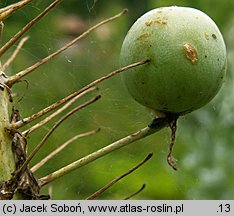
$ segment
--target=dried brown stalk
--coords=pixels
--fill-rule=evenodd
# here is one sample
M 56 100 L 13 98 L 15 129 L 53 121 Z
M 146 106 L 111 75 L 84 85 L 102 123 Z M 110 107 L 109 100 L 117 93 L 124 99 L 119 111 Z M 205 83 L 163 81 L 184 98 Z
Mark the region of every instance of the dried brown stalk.
M 77 91 L 60 100 L 46 108 L 33 115 L 29 117 L 27 117 L 15 123 L 8 126 L 10 128 L 18 129 L 18 128 L 22 127 L 27 124 L 36 119 L 37 119 L 51 111 L 55 109 L 66 102 L 85 91 L 95 86 L 105 80 L 119 73 L 127 70 L 131 68 L 139 66 L 145 64 L 149 62 L 149 60 L 143 60 L 145 61 L 140 61 L 129 65 L 118 69 L 96 80 Z
M 2 67 L 2 71 L 4 71 L 9 67 L 16 57 L 19 52 L 22 48 L 25 43 L 29 38 L 28 36 L 23 38 L 22 39 L 13 53 L 10 57 L 4 64 Z
M 31 168 L 31 171 L 34 172 L 36 171 L 51 159 L 65 148 L 72 143 L 77 140 L 81 138 L 89 136 L 95 134 L 99 131 L 101 130 L 99 128 L 98 130 L 94 130 L 80 134 L 77 135 L 67 141 L 63 144 L 48 155 L 38 163 Z
M 0 21 L 4 20 L 5 19 L 21 8 L 33 1 L 34 0 L 21 0 L 21 1 L 14 4 L 8 6 L 4 8 L 0 9 Z
M 177 117 L 171 121 L 169 125 L 171 130 L 171 142 L 169 146 L 169 152 L 167 157 L 167 161 L 170 166 L 176 171 L 177 171 L 177 167 L 176 164 L 172 155 L 173 148 L 175 143 L 176 138 L 177 122 L 177 118 L 179 117 Z
M 21 133 L 26 136 L 30 133 L 34 131 L 50 121 L 55 117 L 61 113 L 77 101 L 80 97 L 85 95 L 90 92 L 95 90 L 96 88 L 94 87 L 89 89 L 88 89 L 84 92 L 83 92 L 75 97 L 69 101 L 62 107 L 44 119 L 38 123 L 34 125 L 25 131 Z M 30 119 L 33 120 L 35 119 Z
M 96 198 L 102 194 L 108 189 L 120 180 L 127 176 L 143 165 L 145 163 L 153 156 L 153 153 L 150 153 L 145 159 L 135 166 L 126 172 L 122 175 L 114 179 L 103 187 L 85 199 L 88 200 L 92 200 Z
M 8 78 L 8 79 L 6 82 L 6 84 L 10 87 L 17 82 L 23 77 L 34 71 L 36 69 L 50 60 L 71 46 L 78 41 L 83 38 L 96 29 L 102 25 L 112 21 L 120 17 L 128 11 L 125 8 L 122 12 L 114 16 L 102 21 L 99 23 L 90 28 L 79 36 L 61 48 L 55 52 L 38 62 L 24 70 Z
M 90 163 L 110 153 L 111 152 L 121 148 L 130 144 L 134 142 L 150 135 L 158 131 L 167 126 L 168 126 L 168 120 L 163 118 L 160 118 L 155 120 L 154 123 L 144 128 L 139 130 L 136 132 L 117 141 L 113 142 L 113 143 L 86 156 L 62 168 L 40 179 L 39 180 L 39 184 L 41 187 L 47 184 L 68 173 L 72 172 L 72 171 Z
M 59 3 L 63 0 L 56 0 L 50 5 L 41 13 L 31 21 L 25 26 L 9 40 L 5 45 L 1 47 L 0 52 L 0 57 L 10 48 L 19 40 L 22 35 L 26 32 L 35 24 L 42 18 L 53 8 Z
M 73 109 L 62 117 L 60 118 L 48 132 L 41 141 L 35 148 L 32 152 L 27 158 L 25 162 L 22 167 L 21 167 L 19 172 L 24 172 L 27 166 L 32 159 L 37 153 L 45 143 L 58 126 L 65 120 L 76 112 L 84 108 L 100 99 L 100 95 L 97 96 L 88 101 Z
M 146 185 L 144 183 L 139 190 L 125 198 L 124 199 L 124 200 L 128 200 L 142 192 L 145 188 Z
M 18 129 L 39 118 L 51 111 L 55 109 L 64 103 L 68 101 L 72 98 L 71 97 L 69 98 L 65 97 L 67 98 L 62 99 L 59 101 L 53 104 L 48 107 L 44 108 L 44 109 L 28 117 L 26 117 L 20 120 L 15 123 L 11 123 L 7 128 Z M 86 91 L 82 92 L 82 94 L 76 95 L 73 97 L 72 103 L 68 103 L 66 104 L 60 109 L 54 113 L 53 112 L 52 117 L 49 116 L 51 119 L 56 116 L 56 112 L 58 114 L 62 112 L 64 110 L 71 105 L 72 105 L 73 101 L 75 102 L 75 100 L 79 98 L 96 89 L 95 87 L 93 88 L 91 88 Z M 26 131 L 23 133 L 26 134 Z M 73 98 L 75 98 L 76 96 L 76 99 Z

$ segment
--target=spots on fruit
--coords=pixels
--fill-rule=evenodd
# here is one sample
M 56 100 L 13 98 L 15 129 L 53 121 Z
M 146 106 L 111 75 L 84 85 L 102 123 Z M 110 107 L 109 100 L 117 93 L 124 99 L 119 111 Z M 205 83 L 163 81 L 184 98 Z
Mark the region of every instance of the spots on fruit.
M 145 23 L 146 26 L 151 26 L 153 23 L 153 21 L 151 20 L 146 22 Z
M 142 40 L 148 37 L 149 35 L 149 33 L 144 33 L 140 35 L 137 39 L 138 40 Z
M 168 21 L 167 18 L 163 17 L 157 17 L 155 21 L 156 24 L 161 25 L 166 25 Z
M 217 38 L 218 37 L 214 34 L 212 34 L 212 37 L 215 41 Z
M 207 41 L 208 39 L 209 41 L 209 35 L 206 31 L 204 34 Z
M 145 25 L 149 27 L 153 25 L 153 24 L 162 25 L 166 25 L 168 21 L 167 18 L 159 16 L 157 16 L 156 20 L 152 21 L 154 20 L 150 20 L 145 22 Z
M 193 64 L 195 64 L 197 62 L 198 58 L 197 51 L 191 44 L 187 43 L 186 42 L 183 46 L 183 49 L 185 53 L 185 55 L 189 61 Z

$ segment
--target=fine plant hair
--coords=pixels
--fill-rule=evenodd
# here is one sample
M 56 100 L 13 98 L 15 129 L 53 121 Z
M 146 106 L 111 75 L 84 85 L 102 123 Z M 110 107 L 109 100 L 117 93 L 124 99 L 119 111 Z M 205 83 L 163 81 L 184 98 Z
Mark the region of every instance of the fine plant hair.
M 13 53 L 7 60 L 1 64 L 0 83 L 0 117 L 0 135 L 1 139 L 0 160 L 0 199 L 6 200 L 14 198 L 17 199 L 50 199 L 50 196 L 41 194 L 41 189 L 46 185 L 61 177 L 106 155 L 111 152 L 119 149 L 169 126 L 175 131 L 177 116 L 167 116 L 163 118 L 154 119 L 149 125 L 108 145 L 69 164 L 45 176 L 36 176 L 35 171 L 44 166 L 48 161 L 60 152 L 65 150 L 68 145 L 76 140 L 90 136 L 92 136 L 101 130 L 98 128 L 93 128 L 93 130 L 78 134 L 68 140 L 63 144 L 32 167 L 31 168 L 30 163 L 41 148 L 58 127 L 72 115 L 82 109 L 88 109 L 93 104 L 102 99 L 102 95 L 96 93 L 97 85 L 121 73 L 128 73 L 128 69 L 150 63 L 150 59 L 144 59 L 114 70 L 88 84 L 63 98 L 36 112 L 27 116 L 21 117 L 18 108 L 13 106 L 12 87 L 29 74 L 35 73 L 37 69 L 82 39 L 101 26 L 121 18 L 128 11 L 126 9 L 94 25 L 59 49 L 25 69 L 10 75 L 6 74 L 5 72 L 15 59 L 24 45 L 27 41 L 29 37 L 24 35 L 30 29 L 58 4 L 63 0 L 55 0 L 37 16 L 20 30 L 7 42 L 1 45 L 0 52 L 0 58 L 12 47 L 16 47 Z M 62 117 L 53 124 L 46 134 L 31 152 L 27 152 L 28 138 L 29 134 L 36 132 L 36 130 L 52 120 L 62 112 Z M 0 35 L 4 31 L 3 22 L 7 25 L 6 19 L 22 8 L 30 4 L 33 0 L 21 0 L 19 2 L 0 9 Z M 94 199 L 100 196 L 102 193 L 120 180 L 133 172 L 151 158 L 152 154 L 151 152 L 144 160 L 118 177 L 89 196 L 87 199 Z M 176 170 L 175 164 L 172 160 L 171 153 L 175 138 L 174 133 L 168 157 L 168 163 Z M 126 199 L 129 199 L 136 194 L 141 192 L 146 186 L 142 182 L 143 186 L 136 192 L 131 195 L 126 194 Z M 81 98 L 85 95 L 90 98 L 81 104 Z M 67 111 L 70 106 L 76 104 L 76 106 L 71 111 Z M 26 130 L 22 127 L 30 125 Z M 91 94 L 97 94 L 93 97 Z

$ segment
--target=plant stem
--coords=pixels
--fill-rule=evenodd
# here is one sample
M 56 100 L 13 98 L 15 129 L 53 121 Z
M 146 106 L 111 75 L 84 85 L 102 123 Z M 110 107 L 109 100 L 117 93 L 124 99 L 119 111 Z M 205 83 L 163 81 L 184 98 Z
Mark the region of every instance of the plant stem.
M 128 200 L 142 192 L 145 188 L 146 186 L 144 183 L 139 190 L 125 198 L 124 199 L 124 200 Z
M 10 57 L 4 64 L 2 67 L 2 71 L 5 71 L 11 64 L 14 60 L 21 49 L 26 41 L 30 38 L 29 37 L 26 37 L 22 38 L 22 39 L 13 53 Z
M 93 200 L 95 199 L 102 194 L 108 189 L 116 183 L 133 172 L 136 170 L 149 160 L 153 155 L 153 153 L 150 153 L 145 159 L 135 166 L 120 176 L 114 179 L 103 187 L 85 199 L 88 200 Z
M 18 10 L 28 4 L 34 0 L 21 0 L 21 1 L 14 4 L 8 6 L 4 8 L 0 9 L 0 21 L 4 20 L 5 19 L 9 16 L 11 15 Z
M 0 63 L 0 183 L 3 182 L 8 181 L 11 177 L 11 173 L 16 170 L 15 169 L 15 161 L 12 149 L 12 143 L 11 139 L 9 135 L 5 130 L 6 125 L 9 124 L 8 106 L 10 102 L 9 100 L 9 96 L 8 91 L 4 84 L 5 84 L 6 77 L 4 73 L 2 72 L 1 67 L 1 61 Z M 1 41 L 2 34 L 3 28 L 3 24 L 4 23 L 0 22 L 0 43 Z
M 77 135 L 73 137 L 64 143 L 52 152 L 49 154 L 43 159 L 31 168 L 31 171 L 34 172 L 36 171 L 46 163 L 50 160 L 56 155 L 69 145 L 75 141 L 81 138 L 95 134 L 101 130 L 99 129 L 95 130 L 94 130 L 80 134 Z
M 142 65 L 146 64 L 151 60 L 144 60 L 137 62 L 118 69 L 114 71 L 113 71 L 106 75 L 100 78 L 85 86 L 79 90 L 58 101 L 48 107 L 45 108 L 37 113 L 34 114 L 19 121 L 11 124 L 8 126 L 10 130 L 10 128 L 17 129 L 44 115 L 60 106 L 61 105 L 75 97 L 80 94 L 87 91 L 88 92 L 87 90 L 95 86 L 103 81 L 104 81 L 117 74 L 132 68 Z
M 6 125 L 9 124 L 8 109 L 9 101 L 9 97 L 7 89 L 3 86 L 5 77 L 3 73 L 1 73 L 0 76 L 0 183 L 6 181 L 8 181 L 11 177 L 11 173 L 16 170 L 15 169 L 15 161 L 14 156 L 12 150 L 12 143 L 11 138 L 7 132 L 5 130 Z
M 34 125 L 25 131 L 21 133 L 26 136 L 30 133 L 34 131 L 45 124 L 50 121 L 55 117 L 61 113 L 73 104 L 82 96 L 95 90 L 97 88 L 91 88 L 87 90 L 88 91 L 83 92 L 72 99 L 65 104 L 64 106 L 57 110 L 53 113 L 41 121 Z
M 48 132 L 36 147 L 32 152 L 27 158 L 26 160 L 18 172 L 24 172 L 24 171 L 29 163 L 37 153 L 42 147 L 51 135 L 60 124 L 65 120 L 76 112 L 84 108 L 100 99 L 102 97 L 99 95 L 93 98 L 88 101 L 85 102 L 77 107 L 73 109 L 69 112 L 60 118 Z
M 19 40 L 22 35 L 26 32 L 35 24 L 42 18 L 54 7 L 59 3 L 62 1 L 60 0 L 56 0 L 50 5 L 41 13 L 31 21 L 18 32 L 2 47 L 1 46 L 0 52 L 0 56 L 1 56 L 10 48 L 15 44 L 17 40 Z
M 130 144 L 134 142 L 150 135 L 158 131 L 167 126 L 168 126 L 168 120 L 163 118 L 159 118 L 155 121 L 153 121 L 158 123 L 156 124 L 152 124 L 134 133 L 115 142 L 84 157 L 60 169 L 40 179 L 39 180 L 39 184 L 41 187 L 70 172 L 83 166 L 88 164 L 93 161 L 106 155 L 113 151 L 114 151 Z
M 97 24 L 93 26 L 83 33 L 67 44 L 61 48 L 50 55 L 46 57 L 40 61 L 31 66 L 24 70 L 8 78 L 8 81 L 5 83 L 10 87 L 18 81 L 23 77 L 32 72 L 36 69 L 50 60 L 74 44 L 81 39 L 85 37 L 93 31 L 99 27 L 120 17 L 128 11 L 125 8 L 123 11 L 116 15 L 105 20 L 104 20 Z

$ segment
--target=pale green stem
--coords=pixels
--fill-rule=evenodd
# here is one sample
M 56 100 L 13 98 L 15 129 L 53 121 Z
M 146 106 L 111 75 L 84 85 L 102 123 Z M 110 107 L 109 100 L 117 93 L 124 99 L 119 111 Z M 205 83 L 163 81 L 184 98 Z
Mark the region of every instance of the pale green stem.
M 160 130 L 168 125 L 168 121 L 159 119 L 158 124 L 152 127 L 148 126 L 134 133 L 115 142 L 109 145 L 78 160 L 54 172 L 40 179 L 39 180 L 39 184 L 41 187 L 68 173 L 85 165 L 89 164 L 89 163 L 110 153 L 111 152 L 121 148 L 143 138 L 152 134 Z

